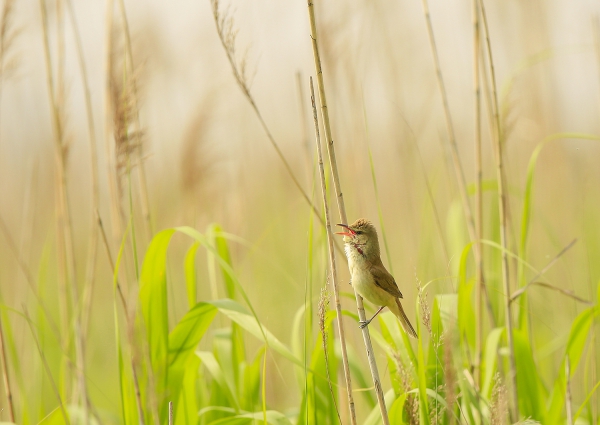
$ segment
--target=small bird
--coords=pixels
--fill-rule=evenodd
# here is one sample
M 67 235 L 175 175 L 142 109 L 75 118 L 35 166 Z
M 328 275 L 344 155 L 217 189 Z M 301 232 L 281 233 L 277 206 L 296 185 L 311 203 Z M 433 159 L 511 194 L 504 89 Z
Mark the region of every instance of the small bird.
M 367 326 L 386 306 L 398 318 L 403 328 L 408 335 L 416 338 L 417 334 L 411 324 L 402 307 L 399 299 L 403 297 L 393 277 L 386 269 L 381 260 L 377 232 L 373 224 L 364 218 L 360 218 L 351 225 L 337 224 L 343 227 L 348 231 L 335 233 L 344 236 L 345 250 L 348 261 L 351 277 L 351 283 L 359 295 L 381 308 L 368 320 L 359 322 L 361 329 Z

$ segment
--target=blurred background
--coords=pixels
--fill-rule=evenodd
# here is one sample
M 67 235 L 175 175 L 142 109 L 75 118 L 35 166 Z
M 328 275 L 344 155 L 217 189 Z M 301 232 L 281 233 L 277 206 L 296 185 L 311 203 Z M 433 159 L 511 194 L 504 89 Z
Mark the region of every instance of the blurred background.
M 24 313 L 40 314 L 34 288 L 56 321 L 61 322 L 60 247 L 59 164 L 56 153 L 57 128 L 48 86 L 47 49 L 50 55 L 56 109 L 60 109 L 64 177 L 72 228 L 74 273 L 80 296 L 89 295 L 85 366 L 90 396 L 96 409 L 119 415 L 117 363 L 114 344 L 112 267 L 106 250 L 115 258 L 128 221 L 136 228 L 136 253 L 128 252 L 130 267 L 123 272 L 127 299 L 133 303 L 138 295 L 132 258 L 142 261 L 152 233 L 175 226 L 189 226 L 204 232 L 212 222 L 246 242 L 230 244 L 233 266 L 263 324 L 285 343 L 290 344 L 290 326 L 310 291 L 314 305 L 327 279 L 327 253 L 323 230 L 279 159 L 247 98 L 239 88 L 218 36 L 209 1 L 124 1 L 133 61 L 128 63 L 126 34 L 120 2 L 113 2 L 45 0 L 47 29 L 39 2 L 31 0 L 12 1 L 12 12 L 3 27 L 11 42 L 4 43 L 0 92 L 0 214 L 4 229 L 0 241 L 0 295 L 5 332 L 10 334 L 9 367 L 16 406 L 28 400 L 24 422 L 36 423 L 57 406 Z M 428 297 L 455 291 L 460 254 L 469 241 L 451 157 L 440 94 L 422 4 L 418 1 L 315 2 L 328 103 L 349 221 L 363 216 L 372 220 L 388 240 L 381 256 L 403 291 L 408 317 L 415 317 L 417 281 L 428 283 Z M 600 3 L 591 0 L 503 1 L 486 1 L 503 130 L 508 202 L 508 249 L 518 253 L 527 169 L 532 154 L 544 139 L 558 133 L 600 135 Z M 227 2 L 220 6 L 235 20 L 237 57 L 245 59 L 250 95 L 304 190 L 322 211 L 308 83 L 314 69 L 306 3 L 262 0 L 250 2 Z M 540 271 L 574 238 L 578 242 L 544 274 L 545 281 L 594 301 L 600 272 L 600 143 L 572 136 L 551 141 L 541 150 L 535 169 L 526 260 Z M 473 92 L 473 44 L 471 1 L 431 1 L 429 7 L 452 118 L 467 184 L 474 185 L 475 102 Z M 538 365 L 551 376 L 561 360 L 555 353 L 566 343 L 570 322 L 585 306 L 556 292 L 535 288 L 530 290 L 530 318 Z M 133 75 L 137 96 L 135 133 L 139 144 L 117 191 L 111 192 L 119 162 L 114 133 L 118 126 L 110 96 L 119 84 L 126 85 Z M 99 191 L 97 209 L 107 235 L 107 246 L 98 238 L 93 285 L 87 293 L 91 228 L 95 216 L 89 122 L 74 24 L 78 27 L 87 75 L 96 148 Z M 483 89 L 484 239 L 498 240 L 496 178 L 492 145 L 492 127 Z M 169 251 L 169 313 L 172 326 L 187 310 L 182 264 L 190 240 L 176 235 Z M 272 357 L 267 390 L 269 404 L 283 410 L 298 403 L 300 394 L 285 382 L 293 367 Z M 196 261 L 198 272 L 198 301 L 226 295 L 221 289 L 211 291 L 208 260 L 200 254 Z M 40 323 L 39 336 L 53 371 L 60 375 L 61 348 Z M 346 319 L 348 338 L 366 371 L 361 335 L 352 319 Z M 503 295 L 498 266 L 489 266 L 488 291 Z M 145 219 L 139 167 L 142 162 L 146 179 L 149 221 Z M 338 256 L 343 291 L 351 292 L 345 262 Z M 500 262 L 498 250 L 485 247 L 486 265 Z M 574 399 L 582 399 L 590 388 L 574 387 Z M 334 196 L 330 198 L 332 221 L 339 222 Z M 517 262 L 511 263 L 512 288 L 516 289 Z M 109 55 L 117 71 L 112 81 L 107 63 Z M 115 221 L 116 192 L 121 215 L 120 224 Z M 380 373 L 389 383 L 389 372 L 381 361 Z M 354 312 L 354 301 L 346 299 L 343 306 Z M 501 316 L 502 305 L 493 306 Z

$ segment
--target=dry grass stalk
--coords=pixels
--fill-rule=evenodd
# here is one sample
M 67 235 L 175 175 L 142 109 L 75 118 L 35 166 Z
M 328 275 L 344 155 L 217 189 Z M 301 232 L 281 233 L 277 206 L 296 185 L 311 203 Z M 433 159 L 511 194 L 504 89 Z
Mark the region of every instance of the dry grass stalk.
M 279 146 L 265 122 L 259 109 L 250 91 L 250 84 L 248 75 L 246 55 L 239 56 L 236 48 L 237 30 L 231 13 L 229 9 L 221 10 L 220 4 L 220 0 L 210 0 L 214 19 L 218 35 L 231 67 L 234 78 L 239 87 L 252 108 L 269 140 L 293 182 L 313 211 L 321 224 L 326 226 L 320 214 L 308 195 L 299 182 Z
M 478 0 L 480 8 L 486 43 L 492 93 L 493 129 L 494 142 L 493 145 L 495 156 L 498 187 L 499 218 L 500 224 L 500 236 L 502 249 L 502 273 L 503 287 L 505 294 L 505 319 L 509 352 L 510 375 L 512 400 L 512 408 L 511 408 L 513 420 L 518 420 L 519 416 L 516 363 L 514 351 L 513 332 L 513 326 L 511 312 L 508 255 L 507 226 L 507 198 L 505 188 L 503 155 L 502 148 L 503 138 L 499 115 L 499 107 L 493 58 L 488 25 L 483 0 Z
M 406 399 L 404 405 L 404 410 L 408 419 L 408 425 L 419 425 L 419 404 L 416 395 L 408 393 L 412 390 L 411 381 L 411 373 L 409 369 L 404 366 L 404 365 L 398 352 L 393 352 L 393 357 L 396 367 L 397 378 L 400 383 L 402 388 L 406 394 Z
M 0 315 L 0 360 L 2 363 L 3 379 L 4 389 L 7 401 L 10 422 L 16 422 L 15 419 L 14 409 L 8 369 L 7 359 L 5 350 L 4 333 L 3 334 L 2 319 Z
M 81 73 L 88 128 L 88 133 L 90 141 L 90 167 L 92 203 L 90 248 L 88 252 L 87 271 L 87 277 L 86 281 L 91 287 L 95 274 L 95 261 L 97 249 L 98 233 L 98 228 L 96 222 L 96 212 L 99 207 L 99 179 L 96 131 L 93 116 L 93 109 L 89 85 L 89 81 L 79 27 L 75 18 L 75 14 L 71 0 L 66 0 L 77 49 L 77 57 Z M 87 326 L 87 319 L 82 321 L 84 332 Z M 90 309 L 83 307 L 84 314 Z
M 299 112 L 300 118 L 299 120 L 301 129 L 301 139 L 303 148 L 305 155 L 305 167 L 307 175 L 307 180 L 311 185 L 312 179 L 312 172 L 313 168 L 312 163 L 313 163 L 307 127 L 307 120 L 305 103 L 304 98 L 304 86 L 302 82 L 302 76 L 300 72 L 296 73 Z
M 328 336 L 326 326 L 326 314 L 329 309 L 329 295 L 327 289 L 327 285 L 321 289 L 318 307 L 318 320 L 319 328 L 322 338 L 322 344 L 328 384 L 332 400 L 333 401 L 340 424 L 342 423 L 340 414 L 333 389 L 329 366 L 328 343 Z
M 472 0 L 472 7 L 473 31 L 473 74 L 475 105 L 475 184 L 476 191 L 475 198 L 475 214 L 474 218 L 475 234 L 474 252 L 475 258 L 475 285 L 476 315 L 477 319 L 476 328 L 475 367 L 475 382 L 480 387 L 480 368 L 482 360 L 483 334 L 483 284 L 484 286 L 482 245 L 483 231 L 482 177 L 481 120 L 482 122 L 481 109 L 480 58 L 481 49 L 480 44 L 480 29 L 478 0 Z
M 6 70 L 7 56 L 13 44 L 17 32 L 12 25 L 15 0 L 5 0 L 3 5 L 2 12 L 0 19 L 0 101 L 2 92 L 2 84 L 6 74 Z M 0 319 L 0 361 L 2 365 L 4 390 L 6 397 L 10 422 L 15 422 L 15 415 L 10 382 L 10 378 L 8 372 L 8 366 L 6 354 L 4 334 L 2 326 L 1 316 Z
M 47 374 L 52 387 L 52 389 L 59 403 L 59 406 L 62 417 L 65 424 L 70 424 L 69 418 L 67 414 L 66 410 L 56 383 L 52 375 L 51 370 L 49 366 L 34 329 L 34 324 L 24 306 L 23 307 L 23 313 L 26 320 L 29 326 L 35 343 L 37 348 L 45 370 Z
M 434 61 L 437 81 L 442 99 L 444 113 L 453 162 L 462 203 L 470 238 L 472 241 L 476 240 L 476 236 L 473 219 L 473 215 L 468 196 L 466 181 L 461 163 L 451 115 L 439 59 L 427 0 L 422 1 L 426 21 L 429 39 Z
M 566 389 L 566 393 L 565 400 L 567 420 L 567 425 L 573 425 L 572 399 L 571 390 L 571 381 L 570 360 L 568 355 L 566 356 L 565 365 Z
M 326 228 L 328 241 L 331 276 L 331 281 L 333 288 L 335 303 L 337 324 L 340 341 L 342 357 L 350 415 L 352 425 L 356 423 L 356 414 L 352 391 L 351 377 L 346 345 L 341 302 L 339 294 L 339 289 L 337 277 L 337 271 L 334 244 L 334 235 L 331 228 L 331 223 L 327 199 L 327 191 L 319 127 L 317 109 L 314 94 L 313 82 L 311 76 L 310 81 L 311 100 L 315 130 L 315 137 L 319 162 L 319 168 L 321 185 L 326 222 Z
M 494 385 L 492 391 L 490 406 L 490 425 L 507 425 L 508 423 L 507 419 L 508 415 L 507 391 L 498 373 L 494 376 Z
M 451 335 L 448 331 L 444 336 L 445 343 L 443 344 L 444 350 L 444 368 L 445 398 L 448 409 L 448 416 L 450 425 L 454 424 L 455 419 L 453 413 L 454 405 L 458 399 L 457 388 L 457 376 L 453 361 L 452 350 L 452 340 Z
M 134 383 L 135 396 L 138 415 L 138 418 L 140 425 L 144 425 L 143 404 L 142 406 L 141 392 L 137 373 L 135 357 L 136 356 L 135 347 L 138 345 L 133 343 L 133 319 L 130 314 L 124 294 L 121 286 L 117 278 L 116 286 L 117 292 L 123 308 L 127 331 L 128 339 L 132 352 L 130 357 L 130 361 Z M 115 264 L 111 254 L 109 243 L 102 221 L 99 215 L 97 217 L 99 230 L 102 237 L 111 269 L 111 270 L 115 270 Z
M 114 0 L 106 0 L 106 20 L 105 27 L 106 31 L 105 76 L 104 106 L 105 110 L 104 132 L 108 171 L 111 216 L 113 243 L 118 246 L 121 238 L 123 226 L 122 222 L 119 183 L 117 168 L 116 146 L 112 142 L 113 125 L 116 116 L 113 107 L 114 101 L 120 97 L 119 90 L 115 86 L 114 71 L 116 67 L 115 62 L 114 7 Z M 128 308 L 122 286 L 117 278 L 117 292 L 122 304 L 126 320 L 127 338 L 132 351 L 130 362 L 134 384 L 136 407 L 140 424 L 144 424 L 143 406 L 140 387 L 135 360 L 137 345 L 133 343 L 131 336 L 132 332 L 133 311 Z M 112 257 L 111 249 L 99 214 L 96 210 L 97 222 L 107 253 L 112 270 L 115 271 L 115 264 Z M 127 119 L 116 119 L 122 124 L 130 121 L 130 115 Z M 115 133 L 119 135 L 119 130 L 115 129 Z
M 86 265 L 86 276 L 82 298 L 81 310 L 77 314 L 81 314 L 81 332 L 82 348 L 81 353 L 82 359 L 80 360 L 83 365 L 85 358 L 85 342 L 87 334 L 91 307 L 93 289 L 96 272 L 96 262 L 98 245 L 99 231 L 96 221 L 96 212 L 99 208 L 100 197 L 99 190 L 99 180 L 98 165 L 97 144 L 89 82 L 80 33 L 75 14 L 71 0 L 66 0 L 72 28 L 75 38 L 77 50 L 77 57 L 79 64 L 82 79 L 90 145 L 90 169 L 91 183 L 92 205 L 88 254 Z M 90 408 L 89 401 L 86 397 L 87 402 L 84 406 L 84 412 L 87 422 Z M 79 386 L 85 386 L 85 382 L 81 382 Z
M 321 61 L 318 47 L 317 38 L 316 20 L 312 0 L 308 0 L 308 8 L 314 61 L 320 100 L 321 111 L 323 119 L 323 123 L 331 168 L 338 207 L 342 223 L 348 223 L 346 213 L 340 182 L 335 153 L 326 99 Z M 389 424 L 389 420 L 383 392 L 375 359 L 369 332 L 368 327 L 363 327 L 362 332 L 368 358 L 371 373 L 382 418 L 383 424 L 385 425 Z M 366 317 L 362 297 L 355 291 L 359 321 L 365 321 Z
M 133 104 L 134 117 L 135 128 L 133 136 L 139 138 L 136 158 L 138 164 L 137 168 L 139 184 L 141 204 L 141 209 L 144 220 L 145 229 L 147 238 L 150 239 L 153 233 L 153 228 L 150 213 L 150 205 L 144 163 L 144 146 L 141 140 L 143 133 L 139 115 L 140 106 L 138 84 L 137 78 L 132 78 L 130 82 L 131 86 L 131 100 Z M 119 0 L 119 8 L 121 15 L 124 34 L 125 38 L 126 55 L 126 63 L 128 67 L 130 75 L 135 77 L 140 68 L 134 64 L 133 49 L 130 30 L 124 0 Z
M 553 258 L 545 267 L 530 280 L 527 284 L 515 291 L 510 297 L 510 301 L 511 303 L 515 301 L 532 285 L 537 285 L 544 286 L 557 291 L 563 294 L 573 298 L 578 301 L 590 304 L 590 302 L 586 300 L 580 298 L 573 294 L 572 291 L 567 290 L 545 283 L 535 281 L 543 275 L 572 247 L 577 241 L 577 239 L 574 239 Z
M 114 142 L 115 146 L 114 158 L 119 192 L 119 199 L 122 200 L 124 192 L 123 188 L 125 179 L 130 173 L 142 144 L 142 133 L 136 129 L 135 118 L 137 114 L 137 102 L 134 93 L 135 81 L 139 74 L 139 69 L 130 74 L 127 66 L 120 53 L 120 49 L 115 46 L 113 50 L 114 57 L 111 62 L 113 66 L 110 76 L 110 82 L 112 109 Z
M 432 335 L 431 320 L 431 312 L 427 300 L 427 292 L 425 292 L 422 283 L 419 278 L 415 276 L 417 284 L 418 292 L 418 297 L 419 305 L 421 309 L 422 319 L 423 324 L 428 331 L 429 335 Z
M 64 45 L 64 26 L 62 22 L 62 2 L 57 2 L 57 30 L 59 34 L 58 53 L 58 70 L 56 80 L 54 77 L 49 42 L 48 18 L 45 0 L 40 0 L 47 82 L 53 125 L 56 168 L 56 200 L 58 260 L 59 279 L 61 283 L 62 305 L 63 335 L 70 335 L 73 326 L 76 363 L 75 371 L 78 394 L 85 406 L 89 405 L 85 380 L 83 339 L 79 314 L 71 312 L 76 310 L 79 303 L 78 286 L 76 278 L 72 223 L 70 215 L 67 182 L 68 145 L 65 133 L 65 103 L 63 79 Z M 68 341 L 64 340 L 63 348 L 68 349 Z
M 453 162 L 470 240 L 474 242 L 474 254 L 476 266 L 477 292 L 478 302 L 477 309 L 479 313 L 478 328 L 482 326 L 482 302 L 483 295 L 487 296 L 484 284 L 482 263 L 483 259 L 481 241 L 482 236 L 481 227 L 482 220 L 481 195 L 481 155 L 480 124 L 481 126 L 478 70 L 479 60 L 479 39 L 477 35 L 479 31 L 478 15 L 474 14 L 475 45 L 474 64 L 475 69 L 476 117 L 476 166 L 477 202 L 476 219 L 474 217 L 469 200 L 464 172 L 461 162 L 445 87 L 443 78 L 427 0 L 422 0 L 428 34 L 436 71 L 436 77 L 441 94 L 444 113 Z M 488 299 L 488 312 L 493 318 L 493 312 Z M 479 343 L 476 358 L 480 359 L 481 345 Z M 478 329 L 477 333 L 481 339 L 482 330 Z M 479 223 L 478 228 L 475 221 Z
M 117 178 L 113 139 L 111 136 L 113 131 L 113 114 L 112 110 L 114 91 L 112 84 L 114 66 L 113 62 L 114 58 L 114 29 L 113 31 L 114 0 L 106 0 L 106 22 L 105 26 L 106 36 L 105 44 L 106 48 L 105 57 L 105 81 L 104 104 L 104 133 L 107 164 L 107 173 L 109 185 L 111 222 L 112 232 L 112 243 L 117 248 L 122 234 L 122 226 L 119 184 Z

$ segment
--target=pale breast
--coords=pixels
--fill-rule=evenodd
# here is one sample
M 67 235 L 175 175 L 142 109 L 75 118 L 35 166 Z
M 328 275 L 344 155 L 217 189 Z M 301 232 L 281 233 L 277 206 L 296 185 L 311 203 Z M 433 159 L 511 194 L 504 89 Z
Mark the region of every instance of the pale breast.
M 369 269 L 369 264 L 359 252 L 353 247 L 347 244 L 345 248 L 348 259 L 351 276 L 352 284 L 358 294 L 370 302 L 378 306 L 388 305 L 388 303 L 393 297 L 384 290 L 380 288 L 375 284 L 374 279 Z

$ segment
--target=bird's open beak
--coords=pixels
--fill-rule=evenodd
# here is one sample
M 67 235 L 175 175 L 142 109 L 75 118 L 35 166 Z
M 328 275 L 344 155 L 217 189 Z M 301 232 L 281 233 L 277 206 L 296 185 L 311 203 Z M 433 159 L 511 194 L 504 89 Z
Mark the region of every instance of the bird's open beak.
M 348 225 L 344 224 L 338 224 L 336 225 L 341 226 L 348 230 L 347 232 L 336 232 L 336 234 L 345 236 L 352 237 L 356 235 L 356 231 L 355 233 Z

